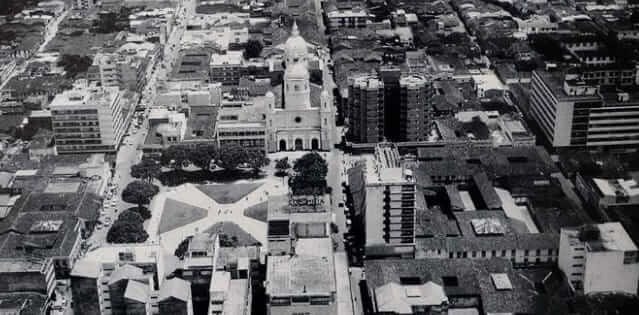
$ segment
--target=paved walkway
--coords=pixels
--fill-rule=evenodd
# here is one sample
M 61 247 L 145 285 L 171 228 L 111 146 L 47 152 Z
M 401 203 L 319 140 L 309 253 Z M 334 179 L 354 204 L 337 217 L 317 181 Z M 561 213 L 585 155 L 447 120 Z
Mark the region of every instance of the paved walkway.
M 219 222 L 232 222 L 238 225 L 265 246 L 266 242 L 266 223 L 244 216 L 244 209 L 266 201 L 269 195 L 287 194 L 287 189 L 279 178 L 269 178 L 255 182 L 264 184 L 233 204 L 220 204 L 197 188 L 194 184 L 184 184 L 174 188 L 169 188 L 165 191 L 159 193 L 152 201 L 150 207 L 153 216 L 148 222 L 146 229 L 149 234 L 149 242 L 161 242 L 164 248 L 170 251 L 176 248 L 182 240 L 189 236 L 207 229 Z M 184 225 L 180 227 L 161 233 L 159 227 L 167 198 L 197 207 L 208 210 L 207 217 Z M 247 181 L 237 181 L 241 183 Z

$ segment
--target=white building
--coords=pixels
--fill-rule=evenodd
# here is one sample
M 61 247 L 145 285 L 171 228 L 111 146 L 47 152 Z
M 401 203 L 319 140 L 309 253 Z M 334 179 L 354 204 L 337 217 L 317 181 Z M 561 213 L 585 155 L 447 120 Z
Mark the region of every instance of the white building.
M 399 153 L 394 145 L 389 143 L 380 143 L 375 148 L 375 155 L 358 162 L 349 171 L 349 184 L 360 191 L 353 197 L 363 208 L 354 210 L 362 213 L 365 235 L 365 245 L 367 253 L 373 251 L 378 255 L 393 255 L 412 256 L 414 252 L 415 237 L 416 183 L 411 170 L 406 168 L 402 163 Z
M 284 75 L 283 98 L 284 100 L 281 107 L 276 106 L 274 93 L 267 93 L 266 97 L 270 99 L 266 113 L 266 120 L 268 136 L 267 145 L 269 152 L 293 150 L 330 150 L 335 142 L 335 110 L 331 88 L 328 77 L 328 69 L 324 69 L 324 84 L 320 87 L 310 82 L 310 74 L 308 69 L 309 45 L 300 35 L 296 24 L 294 24 L 291 35 L 286 42 L 285 51 L 286 71 Z M 320 90 L 319 104 L 312 104 L 311 99 L 311 89 Z
M 55 136 L 58 153 L 85 153 L 116 152 L 126 130 L 128 120 L 132 114 L 117 87 L 106 87 L 102 88 L 90 87 L 77 87 L 72 90 L 65 91 L 55 96 L 50 106 L 53 130 Z
M 592 226 L 586 226 L 579 228 L 565 228 L 561 229 L 558 265 L 566 276 L 572 289 L 586 294 L 600 292 L 622 292 L 630 294 L 636 294 L 639 280 L 639 255 L 637 247 L 619 222 L 611 222 Z
M 96 3 L 96 1 L 94 0 L 74 0 L 74 8 L 86 10 L 95 7 Z

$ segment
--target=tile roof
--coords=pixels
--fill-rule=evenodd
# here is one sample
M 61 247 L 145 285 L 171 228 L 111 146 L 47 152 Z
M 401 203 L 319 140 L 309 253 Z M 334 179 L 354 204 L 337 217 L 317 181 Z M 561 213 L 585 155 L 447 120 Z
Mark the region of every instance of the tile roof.
M 422 283 L 432 282 L 443 286 L 450 302 L 457 297 L 464 298 L 475 296 L 479 297 L 481 305 L 475 305 L 482 308 L 485 313 L 534 313 L 535 302 L 538 295 L 535 291 L 534 283 L 530 283 L 516 271 L 507 259 L 498 259 L 476 260 L 470 259 L 389 259 L 385 260 L 370 260 L 365 262 L 366 277 L 369 288 L 376 288 L 392 282 L 401 283 L 401 278 L 408 277 L 418 277 Z M 494 286 L 490 274 L 499 273 L 507 274 L 513 286 L 513 290 L 499 290 Z M 458 285 L 448 285 L 444 283 L 443 277 L 456 277 Z

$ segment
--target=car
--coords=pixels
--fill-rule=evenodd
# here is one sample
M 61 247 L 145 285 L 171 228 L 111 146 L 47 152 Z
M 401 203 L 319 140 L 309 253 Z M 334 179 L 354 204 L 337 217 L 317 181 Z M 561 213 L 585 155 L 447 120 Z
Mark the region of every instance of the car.
M 338 207 L 342 208 L 343 206 L 344 208 L 344 204 L 345 203 L 342 202 L 338 203 Z
M 353 222 L 349 219 L 347 219 L 346 222 L 346 226 L 349 227 L 352 223 Z

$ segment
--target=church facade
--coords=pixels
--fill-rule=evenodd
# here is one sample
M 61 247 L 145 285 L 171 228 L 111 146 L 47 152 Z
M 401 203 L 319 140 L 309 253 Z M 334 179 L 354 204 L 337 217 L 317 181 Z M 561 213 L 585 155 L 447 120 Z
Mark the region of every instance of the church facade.
M 327 53 L 318 53 L 323 75 L 323 85 L 319 86 L 311 83 L 309 68 L 309 45 L 300 34 L 296 24 L 294 24 L 291 35 L 286 42 L 284 59 L 285 65 L 284 80 L 282 89 L 281 104 L 276 104 L 276 97 L 270 91 L 266 96 L 267 101 L 266 116 L 267 151 L 272 152 L 298 150 L 330 150 L 334 145 L 336 140 L 335 127 L 335 107 L 333 103 L 333 98 L 330 75 L 326 66 L 329 57 Z M 319 101 L 312 101 L 312 95 L 318 97 Z

